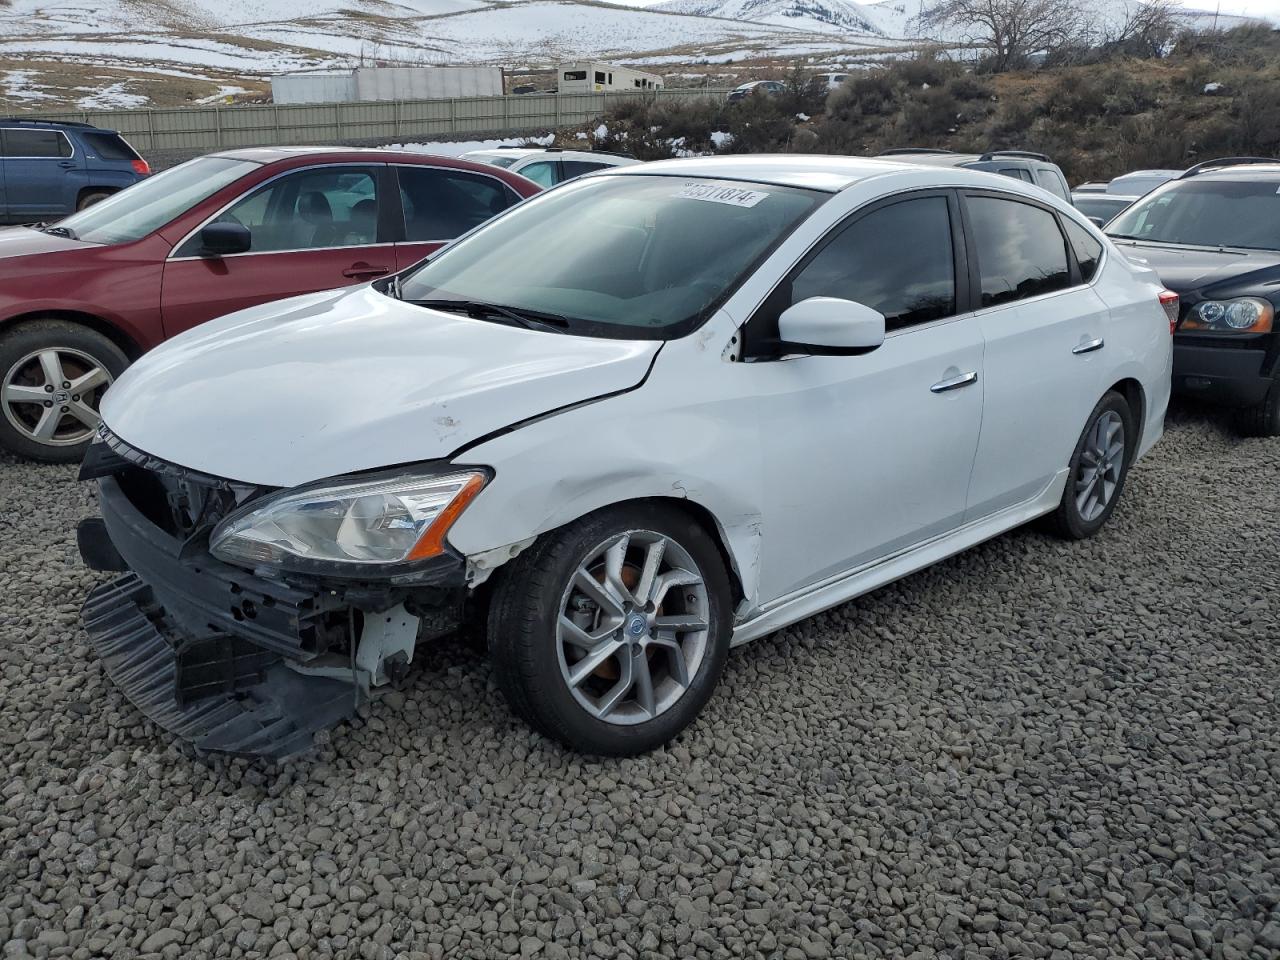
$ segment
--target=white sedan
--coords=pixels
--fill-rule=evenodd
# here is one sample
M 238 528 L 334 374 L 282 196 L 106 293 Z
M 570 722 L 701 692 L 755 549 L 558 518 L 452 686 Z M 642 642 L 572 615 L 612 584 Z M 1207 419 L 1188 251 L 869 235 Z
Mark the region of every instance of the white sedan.
M 284 301 L 224 317 L 173 339 L 142 358 L 105 395 L 102 432 L 82 475 L 99 480 L 103 517 L 80 531 L 86 560 L 124 575 L 90 596 L 85 622 L 111 673 L 145 711 L 200 746 L 282 756 L 374 688 L 397 677 L 431 636 L 469 622 L 484 632 L 496 677 L 515 711 L 547 735 L 592 754 L 634 754 L 663 744 L 692 722 L 712 694 L 731 647 L 755 639 L 1041 516 L 1068 539 L 1094 535 L 1118 507 L 1128 470 L 1161 436 L 1171 377 L 1171 322 L 1178 304 L 1149 270 L 1128 261 L 1079 212 L 1036 187 L 990 173 L 852 158 L 751 156 L 662 162 L 591 175 L 526 201 L 392 280 Z M 172 624 L 183 642 L 149 636 L 147 622 Z

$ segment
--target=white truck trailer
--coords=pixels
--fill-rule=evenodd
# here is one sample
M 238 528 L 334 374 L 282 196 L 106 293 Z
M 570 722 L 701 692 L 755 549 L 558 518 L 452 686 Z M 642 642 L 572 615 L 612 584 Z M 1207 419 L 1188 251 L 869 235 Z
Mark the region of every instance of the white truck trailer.
M 283 104 L 440 99 L 470 97 L 502 96 L 504 92 L 504 76 L 501 67 L 360 67 L 353 70 L 302 73 L 279 76 L 271 78 L 273 102 Z

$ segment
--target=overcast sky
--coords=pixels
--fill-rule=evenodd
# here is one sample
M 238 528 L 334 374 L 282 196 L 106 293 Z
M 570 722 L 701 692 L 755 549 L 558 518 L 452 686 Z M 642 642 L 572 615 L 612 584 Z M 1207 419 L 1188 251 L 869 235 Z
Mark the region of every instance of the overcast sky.
M 1264 17 L 1280 22 L 1280 0 L 1222 0 L 1220 10 L 1224 13 L 1234 13 Z M 1214 0 L 1179 0 L 1183 5 L 1194 9 L 1211 10 L 1220 9 Z M 661 0 L 610 0 L 613 2 L 636 6 L 648 6 Z

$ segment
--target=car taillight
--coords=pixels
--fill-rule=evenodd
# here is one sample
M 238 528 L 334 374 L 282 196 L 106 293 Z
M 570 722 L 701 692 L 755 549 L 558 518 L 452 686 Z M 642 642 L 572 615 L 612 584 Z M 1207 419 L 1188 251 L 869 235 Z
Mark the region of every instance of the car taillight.
M 151 171 L 149 165 L 145 160 L 140 158 L 132 160 L 132 167 L 137 174 L 141 175 L 149 175 Z
M 1169 324 L 1169 330 L 1172 335 L 1178 323 L 1180 308 L 1180 299 L 1178 293 L 1165 289 L 1160 292 L 1158 299 L 1166 314 Z

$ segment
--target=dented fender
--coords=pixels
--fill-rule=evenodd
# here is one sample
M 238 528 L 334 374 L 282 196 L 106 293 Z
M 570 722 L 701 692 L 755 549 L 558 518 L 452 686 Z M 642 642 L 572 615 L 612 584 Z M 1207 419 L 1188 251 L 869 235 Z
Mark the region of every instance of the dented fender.
M 762 535 L 758 427 L 735 411 L 733 402 L 691 374 L 711 357 L 717 358 L 736 330 L 727 316 L 721 313 L 694 335 L 666 344 L 646 382 L 635 390 L 560 412 L 499 435 L 465 451 L 467 462 L 492 466 L 495 476 L 450 530 L 449 543 L 468 558 L 468 567 L 486 578 L 491 570 L 534 539 L 594 511 L 634 499 L 665 498 L 693 502 L 715 518 L 716 534 L 726 551 L 750 609 L 756 601 Z

